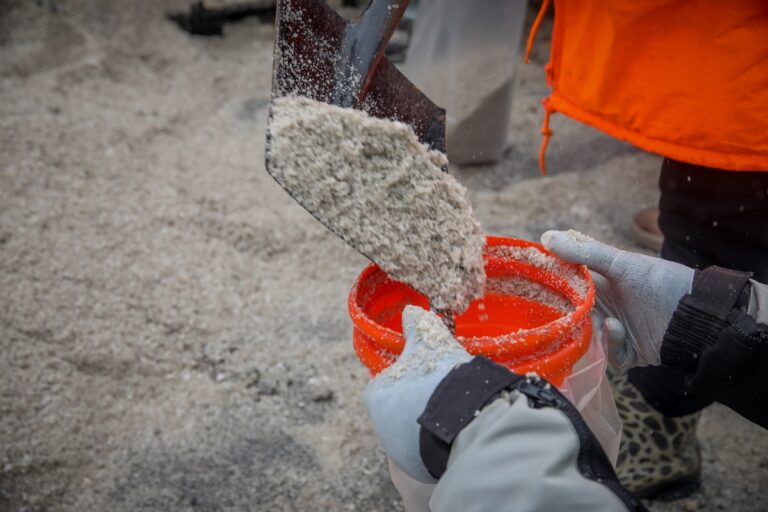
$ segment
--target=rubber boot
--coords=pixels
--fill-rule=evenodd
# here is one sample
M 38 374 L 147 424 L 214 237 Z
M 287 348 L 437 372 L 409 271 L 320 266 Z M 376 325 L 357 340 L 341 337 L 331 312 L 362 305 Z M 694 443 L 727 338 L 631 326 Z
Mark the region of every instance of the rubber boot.
M 617 465 L 617 474 L 622 484 L 640 499 L 656 499 L 666 501 L 687 497 L 700 487 L 701 478 L 701 455 L 696 430 L 701 413 L 678 417 L 666 417 L 651 407 L 628 379 L 626 373 L 611 373 L 609 375 L 619 415 L 623 425 L 622 436 Z

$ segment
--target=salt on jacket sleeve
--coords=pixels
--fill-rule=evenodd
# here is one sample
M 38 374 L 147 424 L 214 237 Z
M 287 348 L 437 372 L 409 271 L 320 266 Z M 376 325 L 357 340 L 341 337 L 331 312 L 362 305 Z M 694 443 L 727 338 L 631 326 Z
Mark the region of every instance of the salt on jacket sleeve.
M 515 375 L 507 369 L 479 356 L 451 371 L 437 387 L 419 421 L 422 427 L 420 442 L 421 457 L 431 474 L 439 479 L 429 503 L 431 512 L 497 512 L 510 511 L 523 512 L 564 510 L 587 512 L 645 510 L 641 503 L 622 487 L 604 451 L 575 408 L 559 391 L 541 378 Z M 478 410 L 470 406 L 473 395 L 479 397 Z
M 749 274 L 711 267 L 696 274 L 691 294 L 682 297 L 669 325 L 661 347 L 661 364 L 682 368 L 686 375 L 686 387 L 690 392 L 719 402 L 731 408 L 746 418 L 768 429 L 768 334 L 768 286 L 751 279 Z

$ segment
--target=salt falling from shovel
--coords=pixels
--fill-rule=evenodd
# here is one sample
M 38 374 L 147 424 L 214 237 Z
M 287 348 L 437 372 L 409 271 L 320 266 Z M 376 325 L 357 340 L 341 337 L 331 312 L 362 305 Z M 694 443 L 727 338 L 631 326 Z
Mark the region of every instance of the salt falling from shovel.
M 273 100 L 268 131 L 269 140 L 267 158 L 269 172 L 292 196 L 332 231 L 375 262 L 394 279 L 407 283 L 427 296 L 434 310 L 460 312 L 466 309 L 470 301 L 482 294 L 485 278 L 482 255 L 485 240 L 463 186 L 440 169 L 448 163 L 444 154 L 430 150 L 419 142 L 412 129 L 406 124 L 371 117 L 362 111 L 346 109 L 296 96 L 288 96 Z

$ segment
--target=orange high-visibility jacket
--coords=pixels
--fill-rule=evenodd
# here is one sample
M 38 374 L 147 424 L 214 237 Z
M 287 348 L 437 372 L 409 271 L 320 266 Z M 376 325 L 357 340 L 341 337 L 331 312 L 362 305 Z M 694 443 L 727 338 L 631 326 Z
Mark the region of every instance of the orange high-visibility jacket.
M 552 93 L 544 102 L 546 113 L 542 154 L 549 136 L 548 117 L 551 112 L 560 112 L 645 150 L 688 163 L 729 170 L 768 170 L 768 0 L 556 0 L 550 64 L 547 71 Z

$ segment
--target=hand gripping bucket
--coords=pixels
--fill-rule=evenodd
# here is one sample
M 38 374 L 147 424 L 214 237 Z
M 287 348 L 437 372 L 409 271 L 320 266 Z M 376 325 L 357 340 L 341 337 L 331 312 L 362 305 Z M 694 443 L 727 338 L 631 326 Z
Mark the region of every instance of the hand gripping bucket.
M 594 342 L 591 313 L 595 291 L 590 275 L 586 267 L 565 262 L 536 243 L 516 239 L 488 236 L 484 256 L 487 279 L 484 296 L 472 302 L 467 310 L 455 318 L 457 340 L 473 355 L 483 355 L 519 373 L 535 372 L 559 388 L 579 410 L 612 461 L 616 461 L 620 432 L 620 421 L 605 378 L 606 361 L 600 343 Z M 370 265 L 361 273 L 351 291 L 348 306 L 353 325 L 353 344 L 357 356 L 373 376 L 394 362 L 404 346 L 401 323 L 402 310 L 409 304 L 429 308 L 428 299 L 408 286 L 391 279 L 377 265 Z M 411 479 L 390 463 L 391 477 L 405 499 L 407 510 L 422 510 L 423 499 L 431 494 L 430 486 Z

